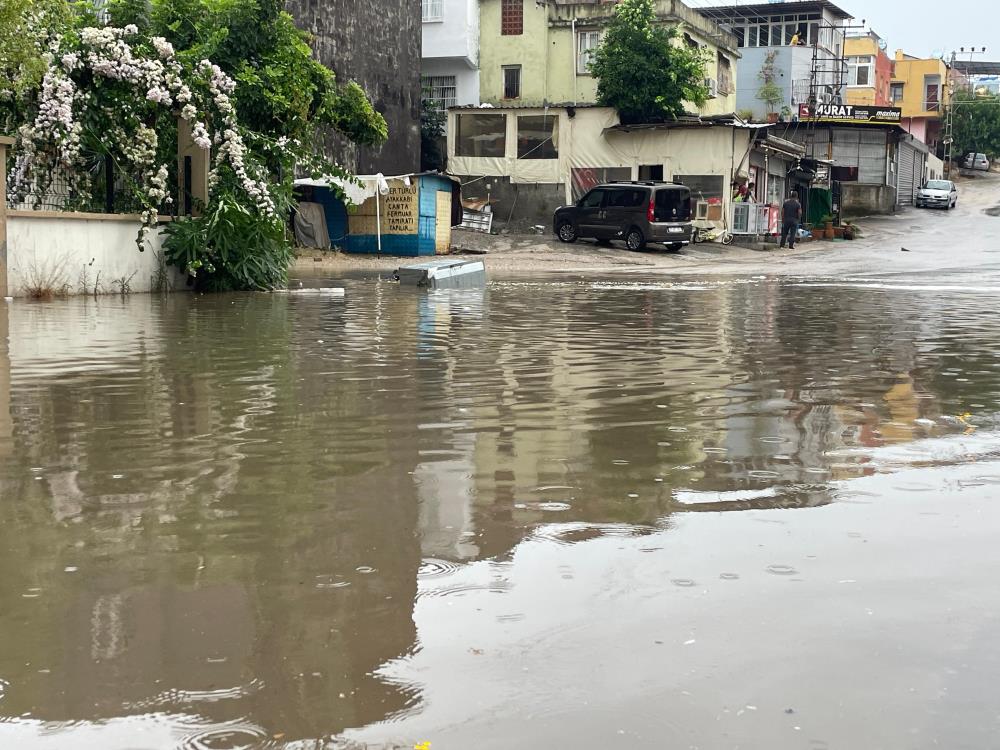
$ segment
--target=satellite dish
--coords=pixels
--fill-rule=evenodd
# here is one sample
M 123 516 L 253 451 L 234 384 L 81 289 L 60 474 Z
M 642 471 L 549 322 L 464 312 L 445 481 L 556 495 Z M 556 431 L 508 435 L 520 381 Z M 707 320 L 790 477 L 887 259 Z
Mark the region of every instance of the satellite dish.
M 878 41 L 878 46 L 880 50 L 884 51 L 886 50 L 888 45 L 886 40 L 880 38 Z

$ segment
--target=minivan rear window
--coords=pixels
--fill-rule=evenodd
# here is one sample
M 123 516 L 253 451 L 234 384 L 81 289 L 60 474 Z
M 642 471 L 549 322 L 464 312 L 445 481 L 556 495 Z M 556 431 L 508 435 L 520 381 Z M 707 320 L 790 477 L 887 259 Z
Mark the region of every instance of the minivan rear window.
M 659 190 L 656 194 L 654 212 L 655 220 L 659 222 L 680 221 L 689 221 L 691 217 L 690 191 L 686 189 L 671 189 L 669 190 Z

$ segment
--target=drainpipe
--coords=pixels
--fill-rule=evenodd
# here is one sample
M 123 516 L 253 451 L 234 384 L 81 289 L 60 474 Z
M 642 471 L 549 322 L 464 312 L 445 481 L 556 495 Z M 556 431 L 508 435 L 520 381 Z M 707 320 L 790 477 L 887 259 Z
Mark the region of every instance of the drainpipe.
M 575 106 L 578 103 L 577 82 L 577 49 L 576 26 L 576 18 L 574 17 L 571 22 L 571 52 L 573 91 L 573 102 Z
M 545 72 L 543 79 L 543 104 L 548 105 L 548 94 L 549 48 L 550 46 L 549 9 L 547 1 L 542 7 L 544 14 L 544 35 L 543 35 Z

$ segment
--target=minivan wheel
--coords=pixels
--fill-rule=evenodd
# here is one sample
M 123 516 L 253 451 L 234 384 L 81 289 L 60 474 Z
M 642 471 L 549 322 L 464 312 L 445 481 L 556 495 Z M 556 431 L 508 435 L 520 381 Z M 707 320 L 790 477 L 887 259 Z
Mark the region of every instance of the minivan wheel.
M 565 243 L 572 243 L 576 242 L 578 236 L 575 226 L 570 222 L 566 221 L 559 225 L 557 229 L 557 235 L 560 240 Z
M 641 231 L 637 228 L 632 227 L 626 235 L 625 240 L 627 248 L 632 251 L 637 251 L 642 250 L 645 246 L 645 239 Z

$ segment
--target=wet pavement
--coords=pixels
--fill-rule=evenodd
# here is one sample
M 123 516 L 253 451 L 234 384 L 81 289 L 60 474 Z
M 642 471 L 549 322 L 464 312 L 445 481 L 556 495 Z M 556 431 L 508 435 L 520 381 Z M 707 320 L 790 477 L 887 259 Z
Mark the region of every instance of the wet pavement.
M 1000 488 L 1000 286 L 996 278 L 999 222 L 970 200 L 958 214 L 911 212 L 883 223 L 901 235 L 869 249 L 908 267 L 869 258 L 862 243 L 822 268 L 811 253 L 773 272 L 704 276 L 494 278 L 485 291 L 421 292 L 371 277 L 342 280 L 347 296 L 251 295 L 18 302 L 0 307 L 0 745 L 37 750 L 410 748 L 428 741 L 432 750 L 512 748 L 980 748 L 994 745 L 1000 722 L 993 691 L 998 678 Z M 975 241 L 947 244 L 955 225 L 971 226 Z

